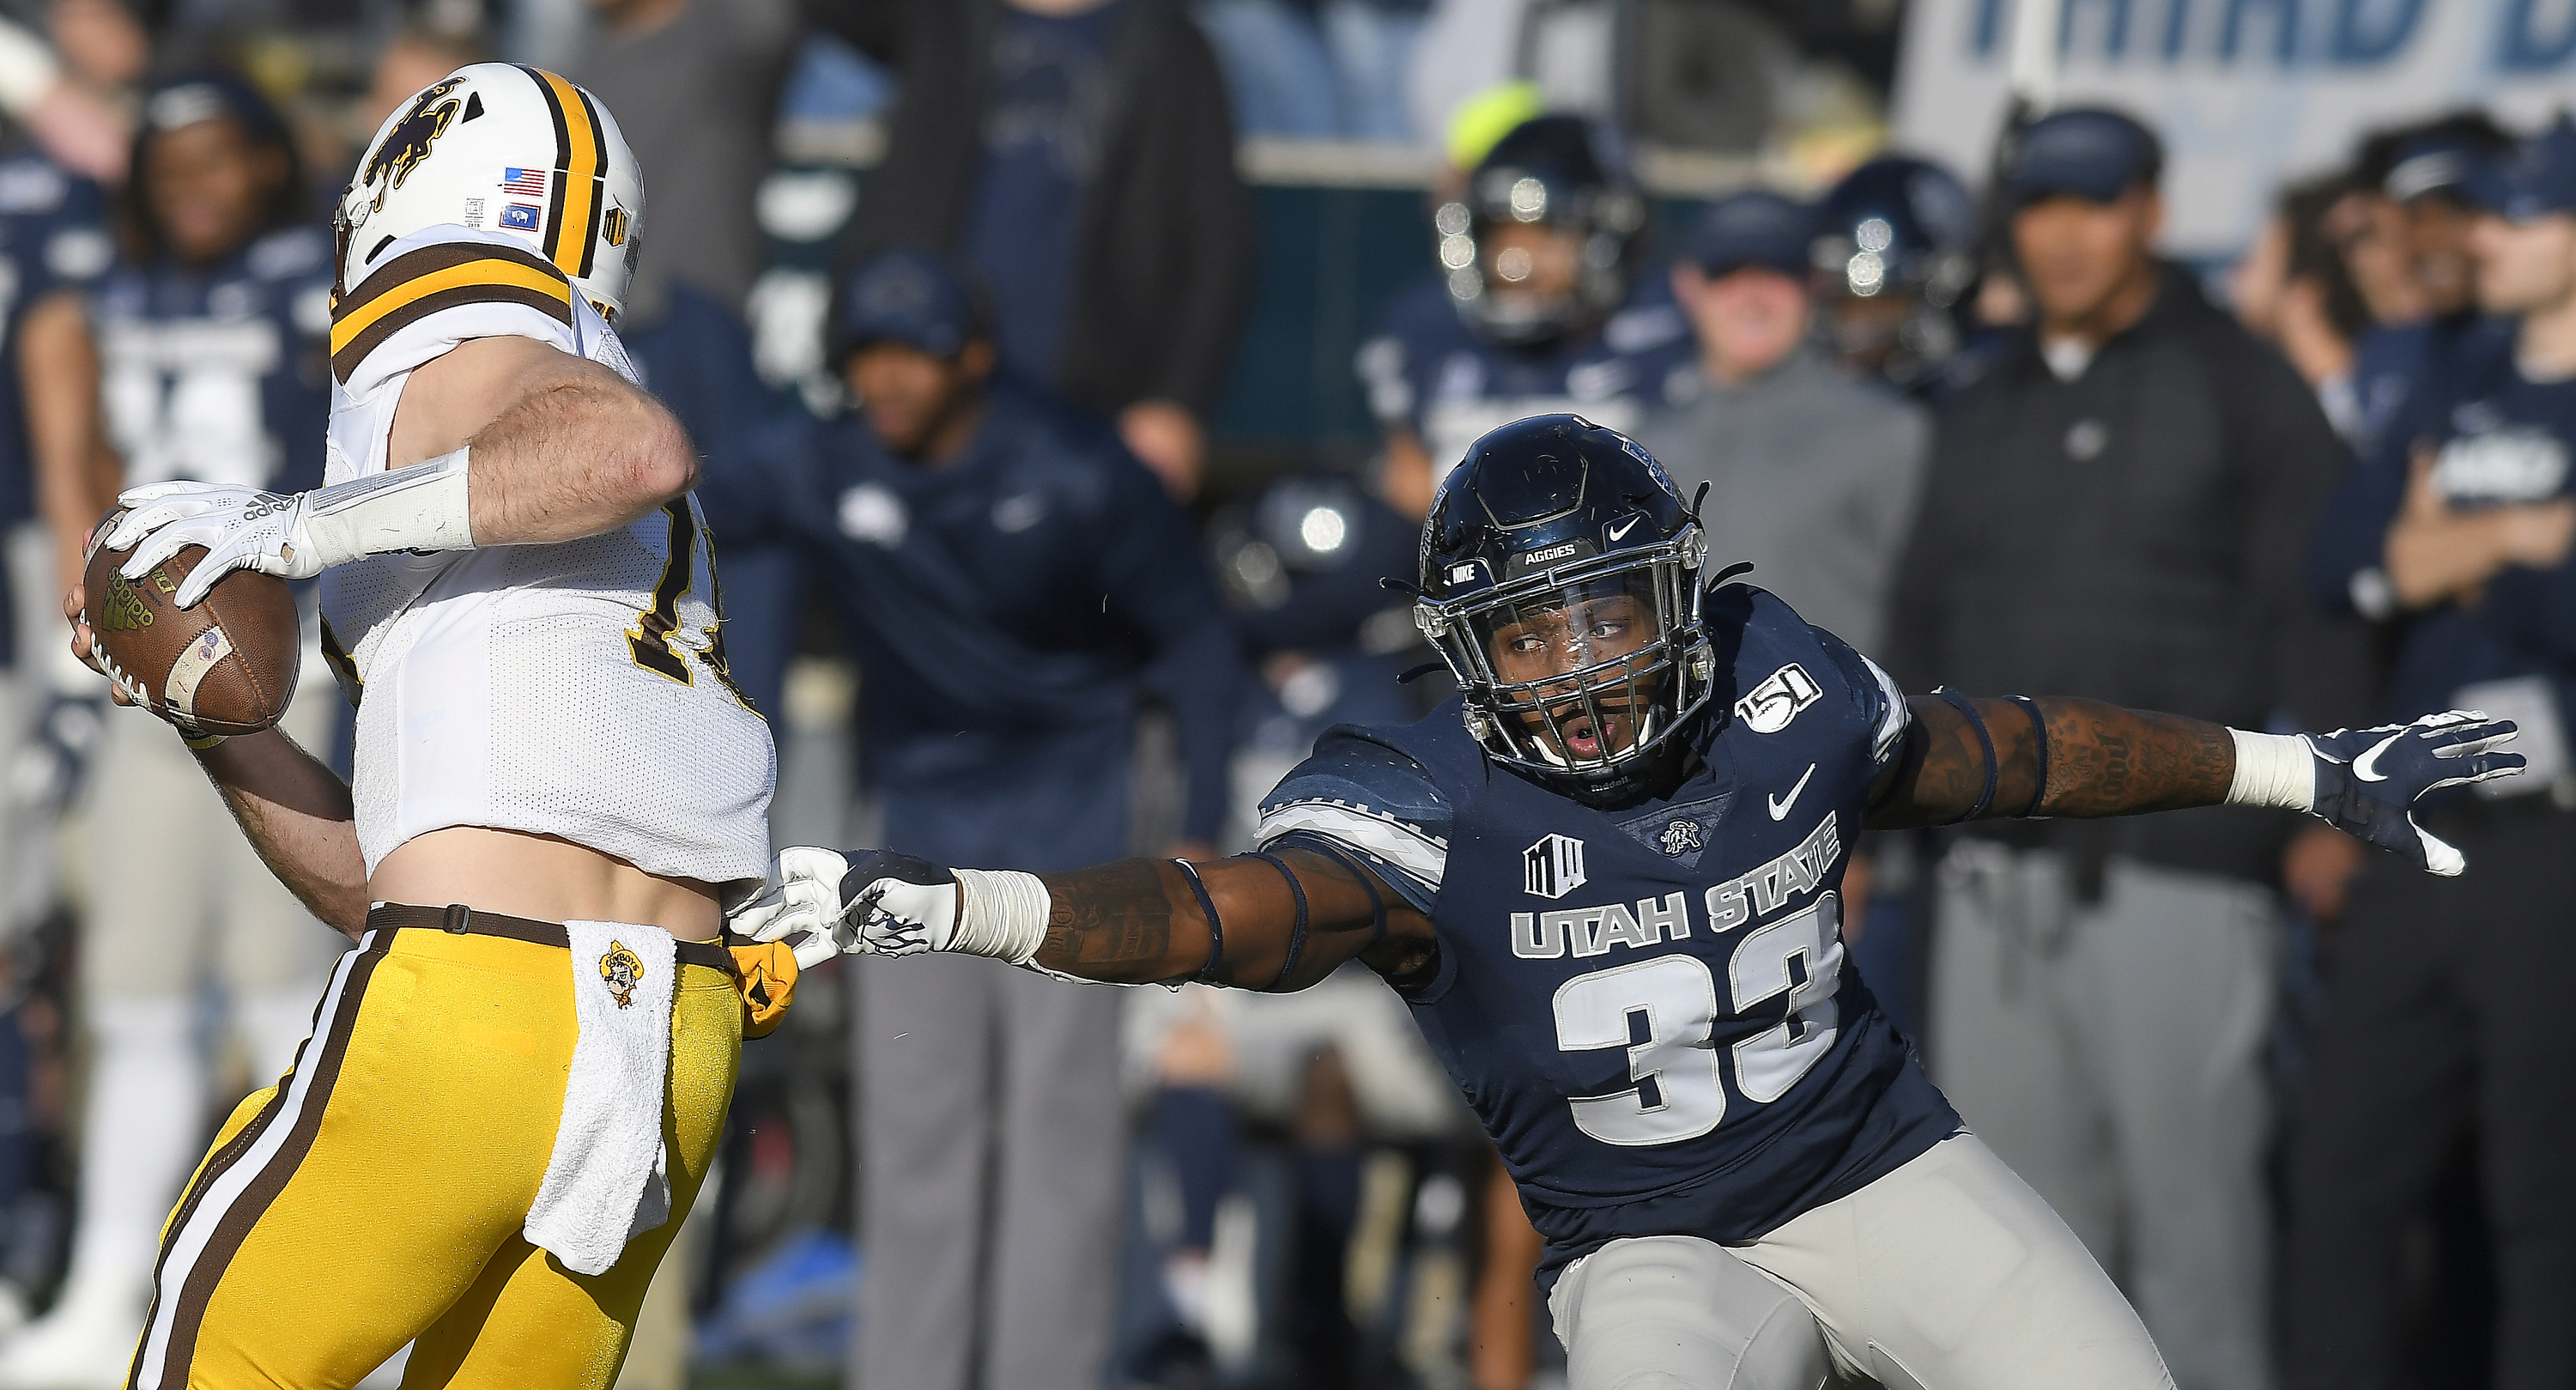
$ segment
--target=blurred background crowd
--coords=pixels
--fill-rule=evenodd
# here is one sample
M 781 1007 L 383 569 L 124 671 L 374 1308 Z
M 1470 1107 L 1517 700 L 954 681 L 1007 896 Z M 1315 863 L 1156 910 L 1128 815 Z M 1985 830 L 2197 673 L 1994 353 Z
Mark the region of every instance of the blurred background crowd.
M 2460 882 L 2416 879 L 2334 832 L 2256 810 L 1880 837 L 1854 863 L 1845 931 L 1858 964 L 1972 1125 L 2068 1219 L 2136 1302 L 2185 1390 L 2576 1384 L 2576 1057 L 2559 1020 L 2576 955 L 2576 781 L 2563 702 L 2576 692 L 2576 131 L 2549 111 L 2576 25 L 2532 2 L 2140 7 L 2027 0 L 135 0 L 0 0 L 0 1232 L 0 1388 L 121 1385 L 162 1218 L 217 1117 L 288 1063 L 338 943 L 268 878 L 167 731 L 102 701 L 56 625 L 85 534 L 121 486 L 176 477 L 314 487 L 330 393 L 331 197 L 376 126 L 457 65 L 496 58 L 559 69 L 602 98 L 644 165 L 651 199 L 622 338 L 701 449 L 730 665 L 781 745 L 776 843 L 879 844 L 949 862 L 1032 870 L 1249 849 L 1253 805 L 1331 723 L 1409 721 L 1446 698 L 1399 594 L 1434 487 L 1473 437 L 1521 415 L 1570 409 L 1639 437 L 1704 507 L 1715 553 L 1889 667 L 1910 688 L 2084 695 L 2270 729 L 2328 728 L 2463 704 L 2518 718 L 2532 770 L 2432 813 L 2474 866 Z M 622 1384 L 1022 1389 L 1546 1386 L 1562 1360 L 1531 1294 L 1537 1244 L 1495 1159 L 1393 995 L 1362 972 L 1292 997 L 1083 987 L 950 957 L 826 965 L 778 1035 L 748 1050 L 719 1177 L 665 1268 Z M 291 729 L 344 757 L 348 722 L 316 635 Z M 2443 24 L 2488 34 L 2492 70 L 2428 68 Z

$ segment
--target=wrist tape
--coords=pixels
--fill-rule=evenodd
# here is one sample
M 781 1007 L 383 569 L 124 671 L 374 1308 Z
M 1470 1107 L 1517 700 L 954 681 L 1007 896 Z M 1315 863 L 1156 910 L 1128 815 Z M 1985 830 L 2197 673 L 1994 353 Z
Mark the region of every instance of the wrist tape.
M 1028 968 L 1043 943 L 1052 909 L 1050 894 L 1041 879 L 1024 872 L 954 869 L 960 888 L 958 917 L 947 950 L 991 957 Z
M 306 540 L 325 570 L 371 555 L 408 551 L 443 551 L 473 548 L 468 500 L 469 448 L 462 448 L 420 464 L 316 490 L 303 496 L 301 519 Z
M 2316 756 L 2305 739 L 2292 735 L 2274 735 L 2229 729 L 2235 744 L 2235 771 L 2225 804 L 2279 807 L 2301 811 L 2312 811 L 2315 802 Z

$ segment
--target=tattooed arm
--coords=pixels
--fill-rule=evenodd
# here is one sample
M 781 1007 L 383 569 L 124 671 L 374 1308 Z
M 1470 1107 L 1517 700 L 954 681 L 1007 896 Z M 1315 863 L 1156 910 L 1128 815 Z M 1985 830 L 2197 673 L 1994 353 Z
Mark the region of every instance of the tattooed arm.
M 1307 903 L 1303 943 L 1295 943 L 1298 909 L 1286 876 L 1270 862 L 1248 856 L 1195 865 L 1222 928 L 1222 956 L 1209 982 L 1240 988 L 1293 990 L 1312 985 L 1355 956 L 1383 974 L 1398 978 L 1429 963 L 1434 939 L 1428 919 L 1382 882 L 1320 852 L 1288 847 L 1274 855 L 1294 873 Z M 1032 963 L 1043 969 L 1114 984 L 1196 979 L 1211 959 L 1213 939 L 1205 913 L 1182 870 L 1172 862 L 1138 859 L 1076 871 L 1038 875 L 1052 902 L 1045 937 Z
M 882 850 L 785 849 L 762 891 L 729 912 L 728 929 L 751 940 L 785 942 L 805 968 L 844 950 L 896 956 L 937 950 L 983 955 L 1056 976 L 1116 984 L 1193 981 L 1264 990 L 1302 990 L 1354 957 L 1397 981 L 1424 971 L 1434 959 L 1436 939 L 1427 918 L 1370 871 L 1343 857 L 1284 843 L 1268 859 L 1246 856 L 1192 866 L 1207 901 L 1173 861 L 1130 859 L 1074 871 L 1040 875 L 948 867 Z
M 2092 700 L 2044 697 L 2027 707 L 2001 698 L 1971 700 L 1994 744 L 1995 790 L 1980 818 L 2034 815 L 2091 818 L 2218 804 L 2227 801 L 2236 770 L 2237 740 L 2226 726 L 2166 714 L 2134 711 Z M 1988 757 L 1969 718 L 1945 699 L 1913 700 L 1913 721 L 1903 752 L 1871 789 L 1870 827 L 1900 828 L 1953 823 L 1968 818 L 1985 789 Z M 2032 711 L 2046 723 L 2046 790 L 2035 798 L 2041 759 Z
M 2420 869 L 2447 876 L 2463 871 L 2461 854 L 2414 823 L 2413 810 L 2422 797 L 2446 788 L 2513 774 L 2524 765 L 2521 755 L 2496 750 L 2515 735 L 2515 725 L 2463 710 L 2428 715 L 2407 724 L 2325 734 L 2271 735 L 2087 700 L 2051 697 L 2028 701 L 1968 700 L 1976 720 L 1943 698 L 1911 701 L 1912 721 L 1901 753 L 1872 786 L 1868 826 L 1902 828 L 2007 816 L 2103 817 L 2222 804 L 2274 806 L 2308 812 L 2341 830 L 2407 857 Z

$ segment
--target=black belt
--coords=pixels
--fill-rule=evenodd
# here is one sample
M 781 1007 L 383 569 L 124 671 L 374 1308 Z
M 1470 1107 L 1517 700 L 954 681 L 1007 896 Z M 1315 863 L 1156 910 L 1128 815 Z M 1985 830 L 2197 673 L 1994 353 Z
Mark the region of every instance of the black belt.
M 541 946 L 569 949 L 568 930 L 561 924 L 473 910 L 461 904 L 438 908 L 404 904 L 380 903 L 372 906 L 365 921 L 368 930 L 433 929 L 455 934 L 473 934 L 507 938 Z M 678 961 L 733 973 L 733 957 L 720 941 L 681 941 L 676 942 Z

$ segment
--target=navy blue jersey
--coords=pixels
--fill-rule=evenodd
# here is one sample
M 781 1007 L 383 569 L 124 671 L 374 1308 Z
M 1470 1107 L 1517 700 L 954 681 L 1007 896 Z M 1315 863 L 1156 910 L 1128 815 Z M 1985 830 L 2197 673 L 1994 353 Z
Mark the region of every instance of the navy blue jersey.
M 1838 887 L 1874 776 L 1899 754 L 1910 712 L 1886 674 L 1763 591 L 1735 585 L 1712 595 L 1710 621 L 1736 697 L 1715 703 L 1694 743 L 1700 766 L 1671 796 L 1607 812 L 1588 807 L 1488 763 L 1451 704 L 1402 729 L 1338 728 L 1263 804 L 1264 844 L 1320 841 L 1359 855 L 1433 920 L 1439 950 L 1427 978 L 1404 986 L 1417 1023 L 1494 1139 L 1548 1248 L 1548 1274 L 1610 1239 L 1663 1233 L 1745 1241 L 1894 1169 L 1960 1127 L 1843 955 Z
M 1187 518 L 1104 426 L 1008 389 L 992 392 L 973 440 L 962 457 L 932 468 L 889 453 L 857 414 L 792 426 L 752 450 L 742 476 L 707 478 L 698 492 L 712 529 L 732 543 L 792 539 L 840 606 L 862 670 L 863 769 L 872 785 L 921 796 L 989 785 L 1070 762 L 1123 768 L 1136 708 L 1148 681 L 1161 686 L 1174 713 L 1191 782 L 1189 835 L 1213 839 L 1223 816 L 1225 764 L 1240 665 L 1239 651 Z M 1023 837 L 1061 828 L 1020 821 Z
M 1535 414 L 1573 412 L 1621 432 L 1631 432 L 1648 412 L 1698 390 L 1695 340 L 1660 268 L 1640 275 L 1625 305 L 1597 329 L 1531 347 L 1513 347 L 1486 341 L 1466 323 L 1439 275 L 1417 282 L 1394 297 L 1355 363 L 1373 411 L 1385 429 L 1408 429 L 1420 439 L 1438 471 L 1455 464 L 1475 439 L 1503 424 Z
M 93 315 L 102 361 L 106 424 L 130 485 L 178 478 L 299 492 L 321 486 L 331 387 L 329 364 L 331 241 L 325 230 L 299 227 L 268 233 L 210 267 L 119 262 L 95 286 Z
M 0 154 L 0 532 L 26 521 L 35 515 L 34 468 L 21 387 L 18 335 L 27 308 L 58 288 L 86 286 L 106 268 L 113 250 L 103 227 L 104 195 L 95 182 L 69 174 L 35 151 L 15 150 Z M 14 607 L 5 572 L 0 572 L 0 668 L 15 661 Z
M 2402 505 L 2414 453 L 2432 454 L 2431 486 L 2454 508 L 2464 510 L 2576 495 L 2570 448 L 2576 447 L 2576 380 L 2531 381 L 2515 365 L 2512 336 L 2487 331 L 2454 337 L 2387 430 L 2377 451 L 2356 466 L 2319 515 L 2312 544 L 2310 578 L 2319 600 L 2381 618 L 2394 614 L 2394 597 L 2382 568 L 2386 534 Z M 2576 559 L 2545 570 L 2508 566 L 2489 581 L 2475 604 L 2446 602 L 2401 618 L 2399 651 L 2384 710 L 2392 717 L 2472 703 L 2528 722 L 2554 712 L 2566 735 L 2563 748 L 2576 745 Z M 2498 791 L 2539 792 L 2567 770 L 2564 758 L 2545 752 L 2533 776 L 2496 784 Z M 2518 695 L 2495 682 L 2521 682 Z
M 85 287 L 107 268 L 113 248 L 103 227 L 104 196 L 97 183 L 66 173 L 37 152 L 17 151 L 0 156 L 0 530 L 34 516 L 33 471 L 20 383 L 17 334 L 27 308 L 57 289 Z

